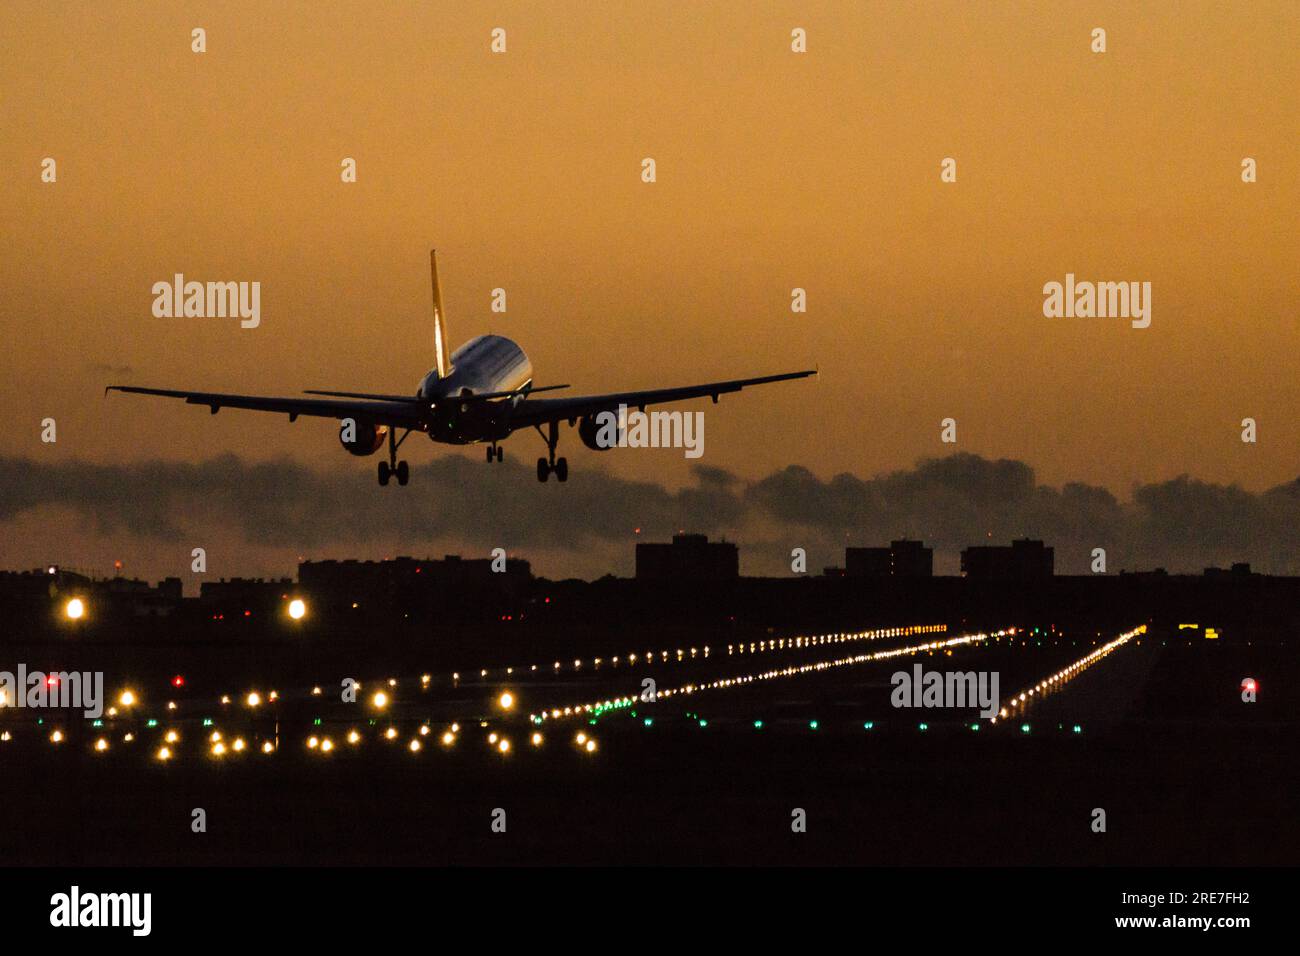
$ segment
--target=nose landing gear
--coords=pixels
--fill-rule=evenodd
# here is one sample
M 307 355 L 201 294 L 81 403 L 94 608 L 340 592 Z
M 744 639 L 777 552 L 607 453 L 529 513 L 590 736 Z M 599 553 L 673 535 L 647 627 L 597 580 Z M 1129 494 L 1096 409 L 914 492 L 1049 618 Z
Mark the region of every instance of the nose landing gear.
M 495 442 L 486 449 L 486 461 L 491 464 L 494 460 L 499 463 L 503 461 L 504 451 Z

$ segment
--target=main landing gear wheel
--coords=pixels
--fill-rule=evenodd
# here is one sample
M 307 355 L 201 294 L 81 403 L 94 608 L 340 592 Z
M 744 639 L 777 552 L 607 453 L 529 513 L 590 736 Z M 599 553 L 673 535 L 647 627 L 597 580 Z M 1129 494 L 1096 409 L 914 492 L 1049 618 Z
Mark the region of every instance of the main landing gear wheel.
M 409 467 L 406 461 L 397 461 L 396 455 L 401 443 L 409 436 L 411 430 L 407 429 L 400 440 L 396 439 L 395 432 L 391 429 L 388 434 L 389 461 L 379 461 L 377 471 L 380 486 L 387 486 L 391 477 L 396 477 L 399 486 L 406 486 L 409 480 Z
M 539 482 L 546 482 L 550 474 L 554 473 L 559 482 L 566 482 L 568 475 L 567 459 L 560 457 L 552 464 L 545 458 L 538 458 L 537 463 L 537 476 Z
M 556 459 L 555 453 L 559 437 L 559 429 L 558 422 L 553 421 L 549 423 L 548 433 L 542 434 L 540 427 L 534 426 L 546 442 L 549 456 L 537 459 L 537 476 L 539 482 L 546 482 L 551 473 L 555 474 L 559 482 L 567 482 L 568 472 L 567 460 L 563 457 Z
M 499 463 L 503 461 L 504 453 L 503 449 L 495 445 L 488 447 L 486 453 L 486 461 L 491 464 L 494 460 Z

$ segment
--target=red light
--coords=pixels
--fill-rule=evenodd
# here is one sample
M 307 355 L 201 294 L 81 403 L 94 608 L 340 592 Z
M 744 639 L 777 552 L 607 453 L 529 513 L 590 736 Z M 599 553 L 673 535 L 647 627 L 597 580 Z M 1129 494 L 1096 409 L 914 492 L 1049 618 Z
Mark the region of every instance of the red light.
M 177 674 L 172 678 L 171 683 L 174 687 L 179 688 L 183 687 L 186 684 L 183 675 Z
M 246 609 L 244 613 L 245 618 L 251 617 L 251 610 Z
M 59 680 L 55 675 L 51 675 L 47 677 L 46 682 L 47 686 L 53 687 L 58 685 Z

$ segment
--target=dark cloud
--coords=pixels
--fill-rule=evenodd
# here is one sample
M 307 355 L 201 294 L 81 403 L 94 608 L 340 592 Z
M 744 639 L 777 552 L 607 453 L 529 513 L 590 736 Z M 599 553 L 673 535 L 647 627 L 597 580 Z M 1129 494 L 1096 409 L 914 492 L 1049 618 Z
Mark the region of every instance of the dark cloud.
M 0 458 L 0 523 L 41 507 L 71 509 L 101 533 L 126 533 L 145 540 L 173 541 L 203 525 L 230 527 L 249 545 L 338 551 L 375 542 L 397 542 L 417 554 L 439 541 L 508 542 L 512 549 L 576 553 L 624 546 L 634 527 L 649 539 L 662 539 L 679 527 L 740 540 L 748 573 L 779 573 L 791 546 L 805 546 L 814 560 L 841 564 L 844 544 L 878 544 L 900 536 L 921 537 L 950 558 L 968 544 L 1032 535 L 1056 546 L 1058 571 L 1085 572 L 1093 547 L 1106 547 L 1110 569 L 1161 566 L 1180 572 L 1246 559 L 1268 573 L 1299 573 L 1300 479 L 1259 494 L 1184 477 L 1137 487 L 1127 503 L 1102 488 L 1076 483 L 1057 488 L 1038 484 L 1032 468 L 1021 462 L 957 454 L 872 478 L 841 474 L 825 480 L 796 465 L 749 483 L 722 469 L 697 465 L 692 484 L 674 492 L 654 483 L 621 479 L 592 464 L 576 470 L 567 484 L 537 485 L 532 468 L 512 461 L 490 466 L 452 455 L 414 469 L 410 487 L 380 490 L 367 468 L 310 469 L 287 459 L 253 463 L 228 454 L 196 464 L 157 461 L 121 466 Z

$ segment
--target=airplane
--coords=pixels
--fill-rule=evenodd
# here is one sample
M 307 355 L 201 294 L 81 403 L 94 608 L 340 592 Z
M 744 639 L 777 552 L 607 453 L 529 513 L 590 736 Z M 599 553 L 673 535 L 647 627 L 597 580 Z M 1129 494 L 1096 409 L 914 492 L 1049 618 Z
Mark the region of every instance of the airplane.
M 340 442 L 351 455 L 362 457 L 374 454 L 387 442 L 389 458 L 378 462 L 378 483 L 385 487 L 393 476 L 402 487 L 410 480 L 407 462 L 397 460 L 397 451 L 413 431 L 427 434 L 433 442 L 459 445 L 487 443 L 486 459 L 489 463 L 505 459 L 500 443 L 515 431 L 533 427 L 547 445 L 547 456 L 537 458 L 537 481 L 546 482 L 552 473 L 560 483 L 568 480 L 568 460 L 556 456 L 561 421 L 575 427 L 584 445 L 594 450 L 607 450 L 607 442 L 597 442 L 598 414 L 625 406 L 629 408 L 708 397 L 716 404 L 721 394 L 741 391 L 745 387 L 802 378 L 817 374 L 812 370 L 680 387 L 558 398 L 534 398 L 537 393 L 566 389 L 568 385 L 533 386 L 533 366 L 522 349 L 508 338 L 492 334 L 476 336 L 449 355 L 443 305 L 435 250 L 430 253 L 433 302 L 435 366 L 422 378 L 414 395 L 311 390 L 302 393 L 322 398 L 283 398 L 112 385 L 105 390 L 185 399 L 188 404 L 207 406 L 213 415 L 224 407 L 287 414 L 291 424 L 301 415 L 340 419 Z

